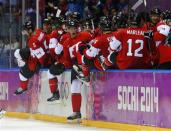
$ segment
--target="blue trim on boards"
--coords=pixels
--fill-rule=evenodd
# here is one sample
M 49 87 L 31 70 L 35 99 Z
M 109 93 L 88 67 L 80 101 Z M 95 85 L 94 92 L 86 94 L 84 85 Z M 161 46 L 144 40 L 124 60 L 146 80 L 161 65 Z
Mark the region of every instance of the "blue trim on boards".
M 104 72 L 125 72 L 140 73 L 142 72 L 147 73 L 171 73 L 171 70 L 156 70 L 158 69 L 154 70 L 140 69 L 135 70 L 137 69 L 132 69 L 130 70 L 108 70 Z M 12 69 L 4 68 L 0 68 L 0 71 L 19 71 L 19 68 L 10 68 Z M 90 71 L 97 72 L 101 72 L 103 71 L 95 70 L 97 69 L 93 69 Z M 41 71 L 46 71 L 49 69 L 45 68 L 43 69 L 39 70 Z M 68 71 L 70 71 L 70 69 L 65 70 Z
M 19 71 L 19 68 L 9 68 L 11 69 L 7 68 L 0 68 L 0 71 Z

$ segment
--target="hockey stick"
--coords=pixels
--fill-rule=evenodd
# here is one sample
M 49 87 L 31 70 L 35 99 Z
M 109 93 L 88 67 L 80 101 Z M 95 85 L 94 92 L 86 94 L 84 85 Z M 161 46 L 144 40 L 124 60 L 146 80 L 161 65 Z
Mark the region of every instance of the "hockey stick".
M 141 4 L 145 4 L 144 5 L 146 8 L 147 4 L 146 0 L 138 0 L 131 8 L 132 10 L 136 10 Z
M 146 0 L 143 0 L 144 5 L 146 8 L 147 4 Z
M 140 5 L 144 3 L 143 1 L 144 0 L 138 0 L 131 8 L 132 10 L 136 10 Z M 146 4 L 144 4 L 144 5 L 145 5 Z

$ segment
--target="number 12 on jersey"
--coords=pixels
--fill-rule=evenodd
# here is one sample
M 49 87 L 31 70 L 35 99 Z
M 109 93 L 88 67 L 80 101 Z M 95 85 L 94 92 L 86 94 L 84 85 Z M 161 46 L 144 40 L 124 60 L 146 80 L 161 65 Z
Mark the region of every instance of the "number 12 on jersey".
M 127 56 L 132 56 L 139 57 L 143 57 L 143 55 L 140 51 L 142 50 L 144 45 L 144 41 L 139 39 L 135 40 L 135 43 L 134 43 L 132 39 L 128 39 L 127 44 L 128 42 L 128 49 Z M 139 45 L 139 47 L 137 49 L 133 50 L 133 44 L 140 44 Z

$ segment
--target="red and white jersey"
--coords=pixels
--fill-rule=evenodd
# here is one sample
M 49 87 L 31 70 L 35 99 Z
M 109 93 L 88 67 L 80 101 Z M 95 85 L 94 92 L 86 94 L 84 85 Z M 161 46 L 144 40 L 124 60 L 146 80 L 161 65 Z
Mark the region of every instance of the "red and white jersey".
M 162 63 L 170 62 L 171 60 L 171 46 L 163 45 L 159 45 L 158 47 L 160 55 L 159 64 L 164 64 Z
M 46 44 L 48 48 L 49 52 L 47 53 L 50 53 L 51 57 L 53 57 L 55 60 L 54 56 L 55 58 L 55 52 L 54 52 L 56 45 L 57 47 L 58 41 L 58 35 L 57 30 L 53 30 L 50 34 L 46 34 Z
M 126 29 L 122 29 L 117 32 L 110 40 L 110 47 L 112 51 L 118 52 L 116 60 L 116 64 L 118 65 L 119 69 L 143 69 L 152 67 L 151 63 L 151 59 L 157 59 L 157 50 L 155 45 L 154 42 L 150 43 L 150 50 L 152 51 L 149 51 L 148 47 L 148 43 L 146 39 L 144 37 L 144 32 L 148 31 L 144 28 L 128 28 Z
M 56 43 L 52 42 L 52 39 L 55 39 L 57 43 L 58 41 L 57 42 L 56 32 L 52 31 L 51 33 L 47 34 L 46 33 L 45 39 L 46 39 L 44 43 L 44 44 L 46 48 L 46 50 L 49 54 L 49 50 L 50 50 L 52 46 L 56 45 Z
M 166 40 L 167 36 L 163 35 L 157 31 L 155 33 L 154 31 L 153 38 L 154 43 L 155 42 L 157 48 L 159 45 L 164 45 Z
M 66 39 L 71 37 L 70 34 L 71 33 L 66 33 L 61 36 L 59 41 L 61 44 L 64 43 L 64 42 Z
M 45 39 L 45 34 L 41 31 L 43 30 L 37 29 L 37 31 L 36 29 L 28 40 L 28 46 L 30 49 L 32 60 L 33 58 L 38 60 L 43 66 L 44 64 L 45 55 L 46 51 L 45 53 L 46 49 L 46 46 L 44 45 Z
M 55 47 L 55 51 L 56 57 L 55 58 L 59 63 L 63 63 L 65 66 L 65 68 L 71 68 L 72 66 L 72 60 L 70 54 L 70 50 L 71 50 L 70 48 L 75 44 L 80 41 L 78 38 L 79 37 L 71 38 L 70 34 L 69 37 L 68 35 L 64 42 L 60 43 L 59 42 L 56 48 Z
M 55 56 L 56 61 L 60 62 L 58 63 L 63 63 L 65 66 L 65 68 L 71 68 L 72 67 L 72 63 L 71 58 L 69 52 L 69 47 L 71 38 L 69 36 L 64 42 L 60 44 L 59 42 L 58 45 L 55 49 L 56 57 Z
M 86 58 L 95 60 L 94 61 L 94 63 L 95 67 L 99 69 L 100 70 L 102 70 L 101 65 L 98 59 L 100 58 L 103 62 L 104 60 L 107 56 L 108 56 L 110 52 L 109 51 L 109 45 L 110 39 L 113 35 L 113 33 L 107 33 L 95 38 L 96 39 L 91 40 L 90 48 L 85 50 L 84 52 L 84 56 L 85 54 Z M 96 57 L 98 56 L 99 58 Z
M 163 31 L 166 30 L 167 26 L 166 22 L 162 20 L 161 21 L 157 23 L 156 27 L 156 31 L 160 32 L 162 30 Z M 166 26 L 166 27 L 165 28 L 165 26 Z M 162 32 L 162 33 L 163 33 L 164 32 Z
M 75 38 L 71 38 L 70 34 L 67 34 L 63 37 L 65 37 L 65 41 L 64 38 L 60 43 L 59 41 L 55 49 L 55 51 L 56 57 L 55 57 L 57 61 L 64 64 L 66 68 L 71 68 L 72 66 L 72 59 L 76 59 L 77 61 L 81 61 L 81 57 L 79 53 L 78 48 L 79 44 L 82 44 L 80 43 L 85 42 L 91 40 L 91 35 L 87 32 L 80 32 Z
M 157 47 L 158 46 L 161 44 L 164 44 L 167 36 L 168 36 L 168 35 L 170 31 L 170 26 L 169 26 L 164 22 L 166 21 L 162 21 L 158 22 L 156 26 L 150 27 L 148 23 L 144 26 L 148 29 L 146 30 L 152 30 L 154 32 L 153 39 L 155 42 Z
M 156 27 L 157 29 L 157 31 L 155 33 L 154 38 L 153 38 L 156 44 L 157 47 L 159 44 L 165 44 L 166 37 L 167 37 L 170 31 L 170 26 L 169 26 L 163 21 L 162 21 L 158 23 Z
M 50 34 L 47 34 L 47 39 L 46 40 L 49 50 L 49 52 L 51 56 L 54 60 L 56 60 L 56 56 L 55 49 L 60 43 L 59 44 L 60 39 L 62 36 L 64 32 L 64 31 L 60 29 L 55 29 L 57 30 L 53 30 Z
M 58 41 L 60 41 L 61 38 L 64 33 L 65 32 L 61 29 L 55 29 L 57 30 L 53 30 L 50 34 L 47 34 L 47 38 L 46 42 L 49 44 L 46 44 L 50 47 L 48 48 L 54 48 Z M 52 40 L 57 39 L 54 41 Z
M 162 20 L 160 21 L 155 25 L 152 25 L 152 24 L 148 22 L 145 24 L 144 23 L 144 28 L 146 28 L 148 30 L 152 30 L 153 32 L 160 31 L 161 27 L 164 25 L 166 25 L 165 21 Z
M 62 29 L 58 28 L 60 29 L 56 29 L 51 32 L 51 38 L 56 38 L 59 42 L 61 38 L 65 33 Z
M 41 29 L 36 29 L 28 39 L 28 47 L 32 49 L 36 49 L 40 47 L 42 47 L 44 50 L 45 48 L 43 44 L 45 40 L 45 35 Z
M 78 64 L 82 64 L 81 55 L 79 52 L 79 50 L 78 50 L 80 45 L 84 43 L 88 43 L 92 38 L 92 35 L 88 32 L 80 32 L 75 38 L 70 40 L 69 49 L 70 56 L 72 59 L 76 59 L 78 63 Z
M 96 57 L 98 55 L 104 55 L 102 56 L 107 57 L 109 53 L 109 45 L 110 39 L 113 35 L 113 33 L 107 33 L 109 34 L 104 34 L 98 37 L 97 37 L 91 41 L 91 45 L 90 45 L 91 47 L 85 51 L 85 55 L 88 56 L 86 57 L 90 59 Z

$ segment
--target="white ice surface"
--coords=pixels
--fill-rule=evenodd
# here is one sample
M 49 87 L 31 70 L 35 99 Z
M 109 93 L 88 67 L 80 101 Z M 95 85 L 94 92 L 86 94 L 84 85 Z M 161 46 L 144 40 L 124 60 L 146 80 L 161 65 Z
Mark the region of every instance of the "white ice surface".
M 34 120 L 29 119 L 29 120 L 22 119 L 8 118 L 4 118 L 0 119 L 0 131 L 112 131 L 108 129 L 107 129 L 92 127 L 80 126 L 82 125 L 76 124 L 66 124 L 56 123 L 46 122 Z

